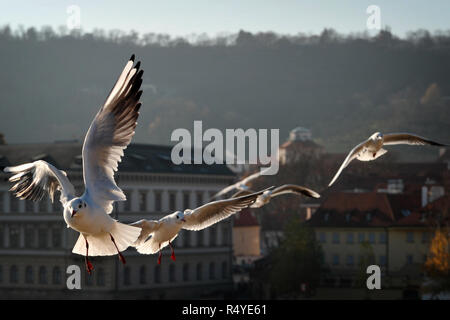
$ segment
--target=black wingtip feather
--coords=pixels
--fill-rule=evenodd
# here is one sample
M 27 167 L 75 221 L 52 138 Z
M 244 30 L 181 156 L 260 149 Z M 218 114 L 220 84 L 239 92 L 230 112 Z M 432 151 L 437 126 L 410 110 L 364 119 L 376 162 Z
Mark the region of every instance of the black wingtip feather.
M 133 53 L 129 60 L 134 62 L 135 58 L 135 56 Z
M 139 70 L 141 62 L 139 61 L 138 61 L 134 68 L 138 70 Z

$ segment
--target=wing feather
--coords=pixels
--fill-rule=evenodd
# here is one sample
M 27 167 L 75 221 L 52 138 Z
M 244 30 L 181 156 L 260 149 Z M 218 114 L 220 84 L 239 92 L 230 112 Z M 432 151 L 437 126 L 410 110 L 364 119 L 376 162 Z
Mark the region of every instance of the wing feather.
M 365 146 L 368 141 L 368 140 L 365 141 L 359 144 L 350 151 L 346 158 L 328 186 L 331 186 L 337 179 L 343 170 L 344 169 L 346 168 L 351 161 L 355 159 Z
M 192 210 L 185 210 L 185 218 L 186 222 L 183 225 L 183 229 L 192 230 L 200 230 L 212 225 L 238 212 L 254 203 L 259 195 L 261 195 L 264 191 L 273 189 L 273 187 L 244 196 L 211 202 Z
M 35 201 L 41 201 L 47 192 L 52 202 L 54 201 L 54 196 L 56 191 L 61 191 L 60 200 L 63 205 L 75 196 L 75 191 L 73 186 L 68 179 L 65 172 L 56 168 L 52 165 L 42 160 L 41 160 L 30 163 L 27 163 L 22 165 L 4 168 L 4 171 L 8 173 L 15 173 L 8 180 L 14 184 L 10 189 L 17 198 Z
M 129 60 L 111 91 L 104 104 L 95 117 L 86 135 L 83 147 L 83 175 L 87 193 L 93 201 L 104 208 L 109 214 L 112 210 L 112 201 L 126 201 L 125 195 L 114 180 L 114 173 L 117 169 L 126 148 L 134 135 L 141 104 L 139 101 L 142 93 L 141 89 L 143 70 L 139 70 L 140 61 L 133 68 L 134 54 Z
M 444 146 L 448 146 L 422 137 L 417 135 L 406 133 L 393 133 L 391 134 L 385 134 L 383 144 L 386 145 L 409 144 L 407 145 L 425 145 Z
M 273 190 L 270 197 L 274 197 L 283 194 L 292 193 L 297 194 L 301 194 L 309 197 L 316 198 L 320 198 L 320 194 L 308 188 L 297 185 L 291 184 L 287 184 L 279 187 Z

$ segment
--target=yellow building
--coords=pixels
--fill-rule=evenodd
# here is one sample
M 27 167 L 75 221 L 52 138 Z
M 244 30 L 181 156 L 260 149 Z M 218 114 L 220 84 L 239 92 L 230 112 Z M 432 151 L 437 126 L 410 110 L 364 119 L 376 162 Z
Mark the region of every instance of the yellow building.
M 250 209 L 244 209 L 235 216 L 233 228 L 233 247 L 235 263 L 239 265 L 250 264 L 255 260 L 261 258 L 260 226 L 253 211 Z
M 420 211 L 420 197 L 401 194 L 391 194 L 370 192 L 366 193 L 349 193 L 340 192 L 332 194 L 328 197 L 309 221 L 308 224 L 315 229 L 317 239 L 321 244 L 324 255 L 324 263 L 328 271 L 323 277 L 321 285 L 331 287 L 357 287 L 366 284 L 360 280 L 367 278 L 366 270 L 369 265 L 375 264 L 379 266 L 382 272 L 382 287 L 387 288 L 403 287 L 407 285 L 421 285 L 423 278 L 422 266 L 428 253 L 431 236 L 431 229 L 424 213 Z

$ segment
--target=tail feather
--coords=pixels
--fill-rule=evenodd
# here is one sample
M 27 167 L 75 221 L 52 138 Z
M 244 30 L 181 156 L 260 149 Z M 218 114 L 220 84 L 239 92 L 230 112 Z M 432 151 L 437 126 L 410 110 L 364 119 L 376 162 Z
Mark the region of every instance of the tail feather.
M 125 250 L 135 242 L 140 235 L 141 229 L 136 227 L 131 226 L 117 222 L 116 221 L 111 232 L 118 249 L 114 246 L 109 233 L 102 233 L 94 235 L 86 235 L 86 238 L 89 244 L 89 256 L 108 256 L 117 254 L 117 250 L 121 252 Z M 85 256 L 86 252 L 85 238 L 81 233 L 72 251 L 73 253 Z
M 164 241 L 166 242 L 161 243 L 161 246 L 158 245 L 160 244 L 152 239 L 154 238 L 150 238 L 142 244 L 136 247 L 137 251 L 141 254 L 152 254 L 157 253 L 161 248 L 161 250 L 169 244 L 169 241 Z M 176 238 L 178 234 L 176 234 L 170 241 L 171 243 Z

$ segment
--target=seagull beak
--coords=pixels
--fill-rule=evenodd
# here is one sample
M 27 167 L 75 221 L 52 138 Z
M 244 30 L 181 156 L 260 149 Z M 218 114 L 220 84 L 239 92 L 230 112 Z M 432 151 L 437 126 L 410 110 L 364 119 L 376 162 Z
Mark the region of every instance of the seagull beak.
M 183 218 L 181 218 L 182 223 L 183 222 L 185 222 L 187 221 Z
M 74 211 L 73 209 L 72 212 L 71 217 L 73 217 L 76 213 L 75 209 Z

